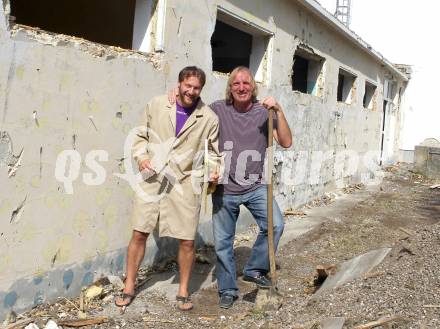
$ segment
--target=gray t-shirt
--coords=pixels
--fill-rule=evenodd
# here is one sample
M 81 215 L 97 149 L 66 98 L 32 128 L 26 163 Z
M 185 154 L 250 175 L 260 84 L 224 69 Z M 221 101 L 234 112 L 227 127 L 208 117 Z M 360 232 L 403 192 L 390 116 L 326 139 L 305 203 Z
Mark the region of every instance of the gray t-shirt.
M 241 194 L 254 190 L 260 186 L 262 182 L 268 135 L 267 123 L 268 119 L 268 111 L 260 103 L 254 103 L 251 109 L 246 112 L 240 112 L 231 105 L 227 105 L 225 100 L 220 100 L 209 105 L 219 118 L 219 150 L 225 154 L 225 173 L 223 179 L 217 188 L 216 193 L 232 194 L 234 195 Z M 276 117 L 274 114 L 274 128 L 276 128 Z

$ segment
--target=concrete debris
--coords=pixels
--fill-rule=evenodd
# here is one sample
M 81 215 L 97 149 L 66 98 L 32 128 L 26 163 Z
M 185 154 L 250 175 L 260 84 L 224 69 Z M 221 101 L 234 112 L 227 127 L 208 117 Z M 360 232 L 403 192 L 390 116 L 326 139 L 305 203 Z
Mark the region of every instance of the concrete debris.
M 160 69 L 163 55 L 160 53 L 146 53 L 139 51 L 124 49 L 117 47 L 104 45 L 96 43 L 77 37 L 45 31 L 35 27 L 32 27 L 21 24 L 15 24 L 10 31 L 12 38 L 17 40 L 24 39 L 30 39 L 46 45 L 64 47 L 71 47 L 85 52 L 94 57 L 104 58 L 109 60 L 122 57 L 151 62 L 155 69 Z
M 358 184 L 350 185 L 342 189 L 345 194 L 350 194 L 354 192 L 355 190 L 359 190 L 365 188 L 365 185 L 361 183 Z
M 53 320 L 49 320 L 44 328 L 45 329 L 60 329 L 57 324 L 57 322 L 56 324 Z
M 431 186 L 430 185 L 430 189 L 440 189 L 440 184 L 436 184 Z
M 27 329 L 39 329 L 39 327 L 34 323 L 32 323 L 28 325 L 24 328 Z
M 211 264 L 211 260 L 210 262 L 209 258 L 202 254 L 198 253 L 196 253 L 195 258 L 195 259 L 197 263 L 206 264 Z
M 107 277 L 109 281 L 114 287 L 118 289 L 122 289 L 124 286 L 124 284 L 122 280 L 119 276 L 109 275 Z
M 327 318 L 323 320 L 321 320 L 320 327 L 322 329 L 342 329 L 345 322 L 345 318 L 339 317 L 336 317 L 332 318 Z
M 325 193 L 323 197 L 313 200 L 309 202 L 304 206 L 309 209 L 316 207 L 327 205 L 331 204 L 332 203 L 337 199 L 337 195 L 334 193 Z M 345 191 L 344 189 L 344 193 L 346 193 Z
M 100 296 L 102 295 L 103 289 L 104 288 L 93 285 L 86 290 L 85 295 L 85 296 L 87 300 L 91 300 Z
M 24 209 L 25 204 L 27 199 L 27 196 L 26 196 L 19 206 L 14 210 L 13 211 L 11 215 L 10 222 L 11 224 L 15 224 L 19 222 L 22 216 Z
M 344 263 L 340 266 L 340 270 L 333 275 L 329 276 L 324 282 L 320 289 L 315 293 L 315 297 L 319 296 L 328 291 L 338 287 L 346 283 L 362 276 L 371 271 L 375 266 L 379 265 L 382 261 L 388 254 L 391 250 L 391 248 L 381 248 L 356 257 Z

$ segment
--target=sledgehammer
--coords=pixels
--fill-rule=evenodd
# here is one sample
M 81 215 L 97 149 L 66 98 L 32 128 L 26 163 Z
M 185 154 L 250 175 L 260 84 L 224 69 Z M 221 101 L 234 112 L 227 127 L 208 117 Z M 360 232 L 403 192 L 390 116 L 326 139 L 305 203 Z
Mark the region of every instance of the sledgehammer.
M 268 158 L 267 167 L 267 208 L 268 230 L 268 246 L 270 269 L 270 277 L 272 282 L 272 286 L 268 288 L 259 288 L 258 291 L 255 304 L 255 309 L 265 311 L 278 310 L 282 304 L 282 297 L 277 288 L 277 281 L 275 255 L 273 221 L 273 184 L 272 180 L 273 160 L 273 115 L 274 111 L 272 107 L 268 111 L 268 141 L 267 160 Z

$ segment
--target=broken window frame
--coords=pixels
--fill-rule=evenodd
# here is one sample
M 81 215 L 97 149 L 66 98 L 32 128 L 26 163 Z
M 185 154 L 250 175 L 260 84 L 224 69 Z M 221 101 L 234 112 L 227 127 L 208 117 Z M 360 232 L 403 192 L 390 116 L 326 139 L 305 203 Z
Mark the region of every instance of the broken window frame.
M 164 52 L 166 7 L 167 0 L 136 0 L 131 39 L 131 48 L 121 48 L 125 50 L 144 53 L 159 52 Z M 69 34 L 65 34 L 52 30 L 46 29 L 39 29 L 43 32 L 46 32 L 51 35 L 61 36 L 65 38 L 80 39 L 84 40 L 84 42 L 98 46 L 109 47 L 120 46 L 108 43 L 107 44 L 91 40 L 81 36 Z M 9 23 L 8 30 L 14 35 L 14 29 L 32 30 L 35 28 L 15 22 L 15 17 L 11 16 Z M 142 12 L 137 9 L 143 7 L 138 4 L 142 2 L 150 2 L 146 5 L 151 9 L 147 16 L 140 16 Z M 137 22 L 144 20 L 143 24 L 138 24 Z M 136 32 L 144 30 L 144 32 L 138 33 Z M 11 12 L 12 8 L 7 11 Z
M 293 58 L 292 71 L 291 84 L 292 82 L 292 90 L 298 92 L 315 96 L 322 97 L 323 93 L 324 85 L 324 68 L 325 58 L 318 55 L 311 49 L 309 47 L 300 44 L 295 51 Z M 305 83 L 306 85 L 306 91 L 295 89 L 294 83 L 295 71 L 295 64 L 296 58 L 294 57 L 299 57 L 302 59 L 307 61 L 307 75 Z M 310 69 L 311 62 L 313 66 L 313 70 Z
M 167 0 L 136 0 L 135 20 L 134 21 L 132 46 L 134 51 L 135 50 L 148 53 L 153 52 L 164 52 L 166 17 L 166 12 Z M 143 7 L 145 9 L 150 9 L 150 14 L 148 18 L 148 22 L 145 21 L 145 16 L 140 16 L 140 14 L 147 11 L 137 10 L 139 6 L 142 7 L 141 2 L 150 2 L 147 8 Z M 136 34 L 136 28 L 145 29 L 144 33 Z M 143 24 L 137 24 L 140 20 L 144 20 Z M 153 7 L 156 2 L 156 6 L 154 9 Z M 142 37 L 137 37 L 142 34 Z
M 397 92 L 397 81 L 391 78 L 385 78 L 383 88 L 383 96 L 384 100 L 390 103 L 395 103 L 395 100 Z
M 355 100 L 355 96 L 357 76 L 353 73 L 347 69 L 340 67 L 338 71 L 337 95 L 337 102 L 342 103 L 349 105 L 354 104 Z M 342 76 L 342 89 L 340 89 L 341 78 Z M 347 79 L 351 79 L 351 83 L 348 81 L 347 83 Z M 349 90 L 347 90 L 348 88 L 349 86 Z M 341 93 L 341 98 L 340 96 Z
M 375 108 L 377 92 L 377 85 L 374 83 L 368 80 L 365 81 L 364 89 L 363 104 L 363 108 L 370 110 L 374 110 Z
M 250 59 L 249 68 L 254 74 L 255 82 L 270 85 L 271 73 L 273 46 L 274 32 L 268 28 L 261 25 L 256 22 L 248 20 L 241 15 L 223 6 L 218 5 L 217 8 L 217 20 L 234 28 L 244 32 L 252 36 L 252 45 L 250 53 Z M 224 72 L 218 72 L 213 70 L 214 73 L 224 74 Z

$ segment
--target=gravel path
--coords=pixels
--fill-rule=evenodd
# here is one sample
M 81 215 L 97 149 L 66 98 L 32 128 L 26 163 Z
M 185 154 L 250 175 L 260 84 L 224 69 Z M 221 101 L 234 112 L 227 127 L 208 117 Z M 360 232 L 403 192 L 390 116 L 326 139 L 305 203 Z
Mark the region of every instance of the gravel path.
M 277 256 L 277 262 L 280 266 L 278 288 L 284 295 L 283 305 L 278 311 L 264 312 L 254 310 L 254 303 L 257 291 L 253 285 L 240 281 L 240 298 L 229 311 L 218 309 L 218 298 L 215 286 L 196 292 L 193 297 L 196 308 L 188 313 L 178 312 L 161 291 L 141 293 L 123 315 L 112 304 L 112 291 L 93 302 L 89 310 L 89 316 L 109 316 L 109 323 L 87 328 L 292 328 L 320 328 L 319 321 L 329 317 L 345 317 L 344 328 L 351 328 L 383 318 L 396 317 L 387 327 L 375 328 L 440 328 L 440 189 L 429 189 L 433 183 L 403 166 L 389 168 L 389 174 L 376 193 L 371 192 L 361 201 L 328 213 L 324 222 L 305 234 L 283 246 Z M 381 264 L 369 273 L 314 299 L 312 293 L 318 288 L 313 284 L 316 266 L 334 264 L 337 272 L 338 265 L 359 255 L 383 247 L 392 247 L 391 251 Z M 51 317 L 57 322 L 62 312 L 64 317 L 74 317 L 76 311 L 72 304 L 78 305 L 76 300 L 60 302 L 56 305 L 44 305 L 21 317 L 35 317 L 40 326 Z M 238 263 L 242 265 L 250 250 L 247 244 L 238 243 L 236 249 Z M 214 263 L 214 253 L 209 249 L 204 252 L 205 257 Z M 327 196 L 323 202 L 314 202 L 324 210 L 329 200 Z M 352 188 L 345 191 L 352 194 L 367 192 Z M 166 269 L 176 272 L 176 267 L 172 264 Z M 212 269 L 212 265 L 205 264 L 207 272 Z M 302 221 L 301 217 L 285 219 Z

